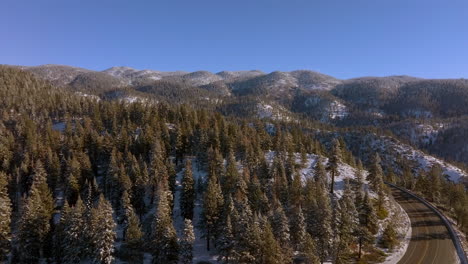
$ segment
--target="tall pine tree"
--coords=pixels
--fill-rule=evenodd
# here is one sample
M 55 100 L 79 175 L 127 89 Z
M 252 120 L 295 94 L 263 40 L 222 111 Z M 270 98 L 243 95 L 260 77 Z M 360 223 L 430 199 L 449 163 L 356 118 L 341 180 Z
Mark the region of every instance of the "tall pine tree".
M 91 211 L 91 221 L 90 223 L 92 232 L 91 239 L 90 243 L 93 248 L 93 260 L 97 263 L 108 264 L 112 263 L 114 259 L 113 255 L 114 249 L 114 244 L 116 237 L 115 229 L 116 225 L 113 219 L 113 212 L 111 204 L 101 195 L 95 207 Z
M 184 224 L 184 228 L 181 240 L 180 241 L 180 253 L 179 262 L 183 264 L 191 264 L 193 259 L 193 244 L 195 240 L 195 236 L 193 228 L 192 221 L 189 219 L 185 219 Z
M 47 177 L 41 162 L 37 160 L 32 176 L 33 182 L 29 192 L 29 196 L 26 201 L 22 212 L 18 230 L 18 242 L 20 258 L 23 263 L 36 263 L 43 256 L 45 243 L 50 231 L 50 221 L 53 208 L 53 201 L 52 196 L 46 181 Z
M 335 138 L 332 143 L 332 151 L 331 155 L 329 159 L 328 170 L 329 170 L 331 175 L 330 191 L 333 195 L 334 189 L 335 177 L 339 175 L 338 166 L 341 161 L 342 157 L 342 150 L 339 141 Z
M 184 218 L 192 220 L 193 219 L 193 215 L 195 195 L 195 187 L 193 175 L 192 171 L 192 167 L 191 160 L 187 158 L 185 166 L 185 169 L 182 180 L 182 190 L 180 200 L 181 213 Z
M 153 264 L 166 263 L 171 264 L 176 264 L 178 261 L 179 246 L 177 242 L 177 235 L 172 221 L 171 210 L 168 197 L 170 194 L 161 188 L 158 191 L 158 200 L 154 219 L 152 227 L 151 242 L 151 247 L 153 255 Z

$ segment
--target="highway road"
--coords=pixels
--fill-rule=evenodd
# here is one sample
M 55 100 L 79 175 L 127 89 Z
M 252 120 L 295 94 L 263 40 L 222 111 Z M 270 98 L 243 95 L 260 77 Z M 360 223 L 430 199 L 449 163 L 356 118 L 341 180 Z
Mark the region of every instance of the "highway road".
M 411 196 L 395 188 L 391 188 L 394 198 L 403 208 L 407 213 L 411 221 L 412 235 L 409 245 L 405 254 L 398 263 L 403 264 L 445 264 L 458 263 L 455 246 L 451 239 L 447 229 L 440 218 L 427 206 Z

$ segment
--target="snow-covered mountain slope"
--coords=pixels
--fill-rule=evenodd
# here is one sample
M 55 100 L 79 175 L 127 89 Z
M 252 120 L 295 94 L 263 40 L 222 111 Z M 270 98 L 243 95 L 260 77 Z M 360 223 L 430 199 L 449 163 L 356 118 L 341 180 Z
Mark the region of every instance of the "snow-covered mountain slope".
M 31 72 L 37 76 L 41 78 L 46 79 L 50 81 L 54 84 L 59 86 L 68 84 L 72 82 L 78 75 L 93 72 L 87 69 L 77 67 L 73 67 L 64 65 L 46 64 L 47 65 L 33 66 L 20 66 L 19 68 L 23 69 L 23 70 Z
M 129 67 L 120 66 L 118 67 L 114 67 L 107 69 L 102 72 L 121 79 L 126 81 L 127 83 L 131 84 L 138 81 L 152 81 L 159 80 L 165 77 L 176 76 L 180 76 L 188 73 L 180 71 L 174 72 L 164 72 L 152 70 L 139 70 Z
M 293 71 L 289 73 L 292 77 L 296 79 L 299 87 L 308 90 L 328 90 L 332 89 L 337 85 L 341 83 L 342 81 L 328 75 L 322 74 L 317 72 L 305 70 L 300 70 L 296 71 Z
M 219 76 L 224 80 L 230 82 L 236 80 L 240 80 L 247 79 L 263 75 L 265 75 L 265 73 L 261 71 L 257 70 L 253 70 L 249 71 L 222 71 L 215 74 Z
M 448 128 L 448 125 L 443 122 L 433 122 L 429 123 L 421 122 L 414 122 L 406 122 L 395 124 L 389 127 L 393 133 L 400 137 L 406 140 L 412 144 L 418 146 L 432 145 L 437 143 L 437 139 L 439 134 Z
M 347 133 L 344 137 L 349 146 L 354 150 L 352 151 L 366 161 L 367 161 L 374 152 L 378 152 L 382 159 L 383 164 L 394 169 L 398 169 L 398 159 L 403 159 L 408 161 L 413 171 L 423 170 L 428 171 L 435 165 L 439 165 L 441 168 L 443 173 L 453 182 L 468 182 L 468 173 L 454 165 L 432 156 L 401 142 L 398 140 L 388 136 L 379 136 L 373 133 L 364 135 L 361 133 Z
M 329 122 L 335 120 L 340 120 L 345 118 L 349 115 L 349 111 L 347 106 L 340 100 L 335 97 L 327 95 L 322 92 L 315 92 L 311 93 L 307 93 L 300 97 L 296 97 L 294 109 L 298 112 L 303 112 L 314 118 L 323 122 Z
M 220 76 L 207 71 L 196 71 L 198 72 L 193 72 L 179 77 L 186 81 L 195 86 L 200 86 L 209 84 L 224 79 Z

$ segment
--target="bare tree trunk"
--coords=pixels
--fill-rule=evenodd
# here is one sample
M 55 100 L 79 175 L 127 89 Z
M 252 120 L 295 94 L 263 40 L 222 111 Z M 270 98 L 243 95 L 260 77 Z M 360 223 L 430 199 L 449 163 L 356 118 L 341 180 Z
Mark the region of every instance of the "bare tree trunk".
M 335 173 L 333 170 L 331 173 L 332 178 L 331 176 L 331 182 L 330 193 L 333 194 L 334 190 L 335 177 Z

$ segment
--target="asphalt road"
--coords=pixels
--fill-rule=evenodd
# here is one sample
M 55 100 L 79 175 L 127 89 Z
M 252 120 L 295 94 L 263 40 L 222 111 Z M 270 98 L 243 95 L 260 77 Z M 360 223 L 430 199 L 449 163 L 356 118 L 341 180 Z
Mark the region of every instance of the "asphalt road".
M 411 221 L 412 233 L 412 237 L 405 254 L 398 263 L 403 264 L 445 264 L 458 263 L 455 247 L 451 239 L 447 229 L 440 218 L 429 208 L 418 200 L 403 192 L 395 188 L 391 188 L 394 198 L 403 208 L 407 213 Z

